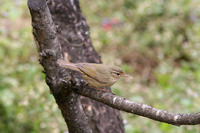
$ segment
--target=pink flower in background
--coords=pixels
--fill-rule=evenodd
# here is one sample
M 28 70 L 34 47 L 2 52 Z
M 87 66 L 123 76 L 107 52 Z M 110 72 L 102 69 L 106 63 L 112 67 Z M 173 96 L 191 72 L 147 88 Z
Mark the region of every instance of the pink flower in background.
M 115 27 L 118 27 L 122 25 L 122 21 L 121 23 L 117 18 L 104 18 L 102 21 L 102 27 L 106 30 L 110 30 Z

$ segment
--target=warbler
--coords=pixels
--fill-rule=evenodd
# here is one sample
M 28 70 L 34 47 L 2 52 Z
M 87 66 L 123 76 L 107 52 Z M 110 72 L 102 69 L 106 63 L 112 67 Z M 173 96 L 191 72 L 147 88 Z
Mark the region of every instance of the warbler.
M 122 77 L 130 77 L 129 75 L 125 74 L 123 70 L 120 67 L 116 66 L 102 64 L 90 63 L 70 63 L 66 61 L 62 60 L 58 60 L 57 62 L 59 65 L 59 66 L 74 70 L 80 72 L 85 80 L 86 80 L 91 87 L 98 89 L 102 91 L 105 91 L 99 88 L 104 87 L 108 87 L 112 86 L 115 82 Z

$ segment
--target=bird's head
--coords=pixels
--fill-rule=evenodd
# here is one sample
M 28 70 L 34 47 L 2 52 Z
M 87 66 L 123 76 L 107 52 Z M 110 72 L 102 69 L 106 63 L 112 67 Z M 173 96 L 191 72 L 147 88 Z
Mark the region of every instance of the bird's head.
M 125 74 L 123 70 L 119 67 L 115 66 L 113 66 L 109 69 L 111 70 L 110 73 L 111 71 L 111 76 L 115 79 L 117 80 L 122 77 L 131 77 L 129 75 Z

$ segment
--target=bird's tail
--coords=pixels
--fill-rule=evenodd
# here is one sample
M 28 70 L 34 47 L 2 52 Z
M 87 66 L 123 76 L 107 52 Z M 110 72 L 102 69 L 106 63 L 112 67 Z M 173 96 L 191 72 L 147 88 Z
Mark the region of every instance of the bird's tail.
M 77 71 L 79 71 L 79 70 L 76 66 L 75 64 L 67 62 L 68 61 L 60 60 L 58 58 L 57 62 L 59 65 L 59 66 L 63 67 Z

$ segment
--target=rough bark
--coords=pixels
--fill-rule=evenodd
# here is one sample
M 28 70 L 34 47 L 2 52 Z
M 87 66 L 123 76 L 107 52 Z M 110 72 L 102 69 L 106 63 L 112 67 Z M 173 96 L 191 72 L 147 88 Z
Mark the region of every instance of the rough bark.
M 48 8 L 45 0 L 28 0 L 28 4 L 32 18 L 33 33 L 36 41 L 40 58 L 40 60 L 39 58 L 41 64 L 44 68 L 44 72 L 46 75 L 46 81 L 49 86 L 51 91 L 54 96 L 57 103 L 68 126 L 69 131 L 73 133 L 83 132 L 84 133 L 90 133 L 92 132 L 88 125 L 88 121 L 86 116 L 84 112 L 78 96 L 79 95 L 75 94 L 68 89 L 62 89 L 62 87 L 57 86 L 60 81 L 60 77 L 59 73 L 62 72 L 66 73 L 65 70 L 60 69 L 56 63 L 57 59 L 62 59 L 63 57 L 60 43 L 59 42 L 57 36 L 56 29 L 53 22 L 51 18 L 50 12 Z
M 53 20 L 57 26 L 58 32 L 58 37 L 62 47 L 64 53 L 67 53 L 69 61 L 75 63 L 79 62 L 102 63 L 100 57 L 93 47 L 90 37 L 89 27 L 86 22 L 85 18 L 82 16 L 78 0 L 51 0 L 48 4 L 50 10 L 52 15 Z M 119 133 L 124 132 L 123 122 L 119 111 L 108 106 L 90 99 L 85 97 L 81 97 L 81 102 L 83 106 L 85 112 L 89 120 L 89 124 L 94 133 L 100 133 L 98 132 L 105 133 L 117 132 Z M 83 80 L 82 76 L 78 73 L 74 73 L 73 75 L 77 75 L 77 79 Z
M 101 63 L 100 57 L 93 47 L 90 39 L 89 32 L 89 28 L 83 16 L 82 16 L 78 0 L 52 0 L 48 1 L 48 8 L 45 0 L 28 0 L 28 4 L 32 18 L 33 33 L 38 46 L 38 50 L 40 57 L 40 63 L 44 68 L 44 72 L 46 75 L 46 81 L 49 86 L 52 93 L 53 94 L 71 133 L 76 132 L 87 132 L 87 133 L 91 132 L 90 127 L 94 133 L 108 133 L 115 132 L 119 133 L 124 131 L 123 123 L 119 111 L 108 106 L 85 97 L 80 97 L 76 94 L 71 91 L 71 88 L 77 87 L 77 84 L 72 82 L 71 81 L 72 76 L 79 81 L 85 81 L 80 74 L 75 72 L 71 73 L 71 71 L 58 67 L 56 63 L 57 59 L 63 59 L 63 53 L 68 56 L 68 60 L 75 63 L 78 62 L 82 62 Z M 61 82 L 64 77 L 65 79 L 65 87 L 63 87 Z M 49 15 L 49 8 L 51 13 Z M 84 107 L 82 109 L 81 103 Z M 85 113 L 87 116 L 86 118 Z
M 186 125 L 195 125 L 200 124 L 200 112 L 196 113 L 184 113 L 186 114 L 180 113 L 172 113 L 164 110 L 160 110 L 144 104 L 140 103 L 133 102 L 126 99 L 122 97 L 117 96 L 111 93 L 106 92 L 98 93 L 98 91 L 92 91 L 88 89 L 84 88 L 82 89 L 73 89 L 75 93 L 88 97 L 92 99 L 106 104 L 110 106 L 111 107 L 130 113 L 145 117 L 158 121 L 170 124 L 177 126 Z

